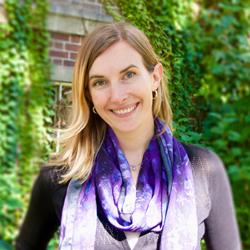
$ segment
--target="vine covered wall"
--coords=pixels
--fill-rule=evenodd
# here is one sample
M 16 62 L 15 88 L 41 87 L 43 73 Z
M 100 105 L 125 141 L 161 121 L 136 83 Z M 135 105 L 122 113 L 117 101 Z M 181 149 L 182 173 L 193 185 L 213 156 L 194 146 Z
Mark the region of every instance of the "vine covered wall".
M 128 2 L 123 0 L 112 1 L 104 0 L 107 11 L 113 15 L 117 21 L 123 20 L 132 23 L 146 33 L 156 52 L 163 60 L 167 73 L 174 117 L 175 136 L 182 141 L 193 143 L 208 147 L 219 155 L 224 163 L 231 181 L 239 226 L 244 249 L 250 249 L 250 200 L 249 196 L 250 174 L 250 155 L 249 151 L 250 123 L 250 0 L 195 1 L 191 0 L 171 0 L 155 1 L 133 0 Z M 188 117 L 196 117 L 195 129 L 191 127 Z
M 30 195 L 30 190 L 34 177 L 39 171 L 38 165 L 45 159 L 50 147 L 45 124 L 49 123 L 51 112 L 49 108 L 52 99 L 51 94 L 50 67 L 48 53 L 48 32 L 46 29 L 46 22 L 48 7 L 48 1 L 41 1 L 27 0 L 23 1 L 15 0 L 5 0 L 5 8 L 7 15 L 8 23 L 1 23 L 0 30 L 0 110 L 1 114 L 0 119 L 0 199 L 0 249 L 7 249 L 10 247 L 7 242 L 11 243 L 16 236 Z
M 153 1 L 135 0 L 128 1 L 120 0 L 113 1 L 103 0 L 108 13 L 112 14 L 116 20 L 124 20 L 130 22 L 141 29 L 149 38 L 166 69 L 174 117 L 175 136 L 182 141 L 202 145 L 214 150 L 222 159 L 225 164 L 231 181 L 235 202 L 238 221 L 244 249 L 250 249 L 250 197 L 248 196 L 250 179 L 250 156 L 249 152 L 250 122 L 250 51 L 249 47 L 250 31 L 250 0 L 222 0 L 218 1 L 170 0 Z M 46 159 L 47 154 L 50 150 L 47 125 L 50 121 L 52 97 L 51 83 L 49 79 L 50 69 L 48 54 L 48 32 L 46 28 L 46 21 L 48 9 L 48 1 L 28 0 L 24 1 L 16 0 L 5 0 L 5 7 L 9 22 L 0 25 L 0 166 L 0 248 L 11 249 L 7 242 L 12 243 L 15 238 L 30 196 L 30 188 L 42 159 Z M 195 128 L 191 126 L 190 117 L 196 118 Z

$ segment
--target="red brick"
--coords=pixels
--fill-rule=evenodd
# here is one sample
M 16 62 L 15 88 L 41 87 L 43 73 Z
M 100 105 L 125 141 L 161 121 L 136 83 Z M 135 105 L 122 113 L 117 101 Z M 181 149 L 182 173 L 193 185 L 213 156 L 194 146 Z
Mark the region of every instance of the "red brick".
M 54 47 L 58 49 L 63 49 L 63 43 L 59 42 L 54 42 Z
M 68 52 L 57 51 L 51 50 L 50 52 L 50 56 L 64 58 L 68 58 Z
M 62 64 L 62 60 L 58 59 L 54 59 L 53 62 L 54 66 L 55 65 L 61 66 Z
M 71 52 L 70 55 L 70 59 L 75 60 L 76 58 L 77 53 Z
M 56 33 L 52 33 L 51 36 L 53 39 L 64 41 L 69 41 L 69 35 L 67 35 Z
M 80 41 L 80 37 L 78 36 L 71 36 L 71 42 L 75 43 L 79 43 Z
M 77 53 L 78 49 L 79 51 L 80 45 L 70 44 L 66 44 L 65 49 L 69 51 L 76 51 Z
M 55 44 L 51 41 L 50 40 L 49 47 L 53 47 L 53 44 Z
M 74 61 L 64 60 L 64 66 L 73 67 L 74 67 L 74 63 L 76 63 Z

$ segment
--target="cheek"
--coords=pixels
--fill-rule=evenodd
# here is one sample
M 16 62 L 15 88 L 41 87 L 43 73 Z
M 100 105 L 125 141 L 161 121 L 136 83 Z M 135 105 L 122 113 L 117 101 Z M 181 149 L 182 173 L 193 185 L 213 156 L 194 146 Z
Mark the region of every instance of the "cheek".
M 144 98 L 147 108 L 150 107 L 152 107 L 153 103 L 152 94 L 152 92 L 150 88 L 147 88 L 146 92 L 145 90 L 145 96 L 144 94 L 145 98 Z
M 152 95 L 151 92 L 150 92 L 147 99 L 147 102 L 150 107 L 152 107 L 153 103 L 152 99 Z
M 139 92 L 141 96 L 145 101 L 145 102 L 149 104 L 152 103 L 152 93 L 151 86 L 148 82 L 147 84 L 144 84 L 137 87 L 139 88 L 133 89 L 135 90 L 132 92 L 137 93 L 139 94 Z
M 102 96 L 104 95 L 99 93 L 93 92 L 92 91 L 91 96 L 93 104 L 97 109 L 102 107 L 104 106 L 106 102 L 105 100 L 105 96 Z

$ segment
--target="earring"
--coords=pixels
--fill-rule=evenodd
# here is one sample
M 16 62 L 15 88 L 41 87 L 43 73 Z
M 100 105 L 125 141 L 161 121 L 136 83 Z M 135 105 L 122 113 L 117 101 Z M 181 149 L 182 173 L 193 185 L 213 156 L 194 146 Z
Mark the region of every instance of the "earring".
M 92 109 L 93 113 L 97 114 L 97 113 L 94 106 L 93 107 Z
M 158 95 L 157 94 L 157 90 L 156 90 L 152 92 L 153 94 L 153 100 L 156 99 Z

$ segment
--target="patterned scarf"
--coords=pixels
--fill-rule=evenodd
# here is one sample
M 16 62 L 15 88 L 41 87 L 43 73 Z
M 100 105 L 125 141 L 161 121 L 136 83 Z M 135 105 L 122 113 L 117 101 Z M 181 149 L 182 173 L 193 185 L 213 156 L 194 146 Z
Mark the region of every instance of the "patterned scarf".
M 183 250 L 192 250 L 196 249 L 198 228 L 197 223 L 196 208 L 193 178 L 190 163 L 186 152 L 179 142 L 172 135 L 170 129 L 158 137 L 154 136 L 150 142 L 149 146 L 144 155 L 143 160 L 138 178 L 137 187 L 135 187 L 129 164 L 124 155 L 120 147 L 117 138 L 110 127 L 107 132 L 102 146 L 96 158 L 92 174 L 84 184 L 80 184 L 80 181 L 72 179 L 68 188 L 63 208 L 60 235 L 59 250 L 65 250 L 72 249 L 77 250 L 86 249 L 93 250 L 95 245 L 95 237 L 97 225 L 97 214 L 96 193 L 98 196 L 103 210 L 108 220 L 112 225 L 120 230 L 139 233 L 147 231 L 162 232 L 161 239 L 160 249 Z M 160 134 L 164 127 L 164 124 L 158 120 L 155 121 L 156 134 Z

